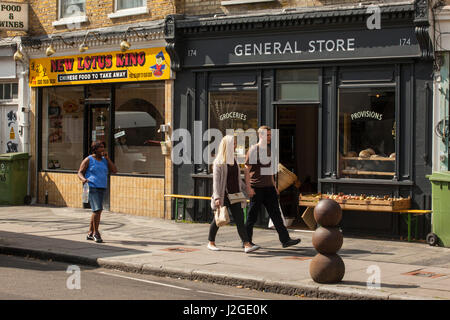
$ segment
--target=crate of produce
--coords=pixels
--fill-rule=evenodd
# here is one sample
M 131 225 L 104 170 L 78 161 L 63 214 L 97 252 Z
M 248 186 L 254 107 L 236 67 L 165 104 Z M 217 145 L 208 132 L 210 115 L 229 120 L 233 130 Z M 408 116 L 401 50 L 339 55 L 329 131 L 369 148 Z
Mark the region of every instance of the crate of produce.
M 339 203 L 342 209 L 347 210 L 376 211 L 396 211 L 410 208 L 411 204 L 411 198 L 401 198 L 386 196 L 382 197 L 378 196 L 353 195 L 337 194 L 311 194 L 305 195 L 301 194 L 299 200 L 299 206 L 314 206 L 322 199 L 332 199 Z

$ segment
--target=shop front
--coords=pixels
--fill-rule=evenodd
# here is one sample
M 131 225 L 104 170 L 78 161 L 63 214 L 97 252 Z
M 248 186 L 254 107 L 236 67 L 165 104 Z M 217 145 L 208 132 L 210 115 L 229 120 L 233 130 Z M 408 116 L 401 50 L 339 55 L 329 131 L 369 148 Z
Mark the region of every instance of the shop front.
M 425 175 L 431 171 L 431 134 L 432 64 L 427 53 L 429 43 L 420 29 L 413 5 L 382 7 L 382 29 L 368 29 L 366 22 L 367 14 L 365 8 L 331 12 L 322 11 L 309 14 L 285 14 L 239 18 L 199 19 L 174 19 L 177 32 L 175 42 L 181 49 L 174 58 L 181 57 L 176 83 L 174 128 L 185 128 L 193 133 L 200 122 L 204 131 L 213 127 L 225 132 L 227 128 L 249 130 L 266 124 L 278 130 L 278 161 L 297 175 L 302 184 L 298 190 L 293 186 L 280 194 L 284 215 L 295 218 L 296 228 L 309 229 L 301 217 L 304 207 L 299 206 L 299 194 L 328 194 L 367 197 L 410 199 L 410 208 L 425 209 L 430 208 L 430 187 Z M 341 226 L 344 232 L 383 235 L 402 235 L 406 227 L 400 215 L 390 212 L 366 212 L 357 211 L 345 211 Z M 210 165 L 191 161 L 174 168 L 174 188 L 177 193 L 210 196 L 212 179 Z M 207 204 L 193 203 L 187 206 L 191 219 L 198 221 L 210 221 L 212 214 Z M 424 218 L 420 222 L 420 232 L 426 234 L 430 222 Z M 243 145 L 237 148 L 238 156 L 244 154 L 249 145 Z M 262 213 L 259 220 L 260 225 L 267 225 L 267 214 Z M 208 146 L 209 141 L 203 141 L 203 147 Z
M 166 140 L 166 133 L 160 132 L 160 126 L 171 123 L 171 95 L 173 83 L 169 56 L 164 47 L 153 47 L 125 51 L 112 51 L 34 59 L 30 59 L 30 72 L 29 81 L 34 93 L 36 103 L 37 127 L 36 141 L 37 149 L 37 177 L 38 203 L 75 207 L 82 207 L 82 186 L 76 174 L 83 158 L 90 154 L 90 147 L 93 142 L 103 141 L 106 145 L 106 151 L 118 169 L 118 173 L 110 176 L 104 207 L 110 211 L 155 217 L 166 218 L 166 208 L 170 212 L 171 208 L 165 206 L 164 197 L 166 190 L 171 190 L 171 160 L 162 153 L 161 142 Z

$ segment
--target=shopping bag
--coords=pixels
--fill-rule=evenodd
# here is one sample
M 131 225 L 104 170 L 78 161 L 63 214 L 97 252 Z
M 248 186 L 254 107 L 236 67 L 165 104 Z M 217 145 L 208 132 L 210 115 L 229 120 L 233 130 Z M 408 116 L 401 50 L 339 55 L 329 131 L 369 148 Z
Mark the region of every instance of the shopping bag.
M 217 226 L 220 227 L 230 223 L 230 219 L 228 209 L 226 206 L 222 206 L 215 210 L 215 221 Z
M 281 218 L 282 216 L 283 223 L 285 227 L 288 227 L 288 225 L 283 213 L 283 211 L 282 211 L 280 203 L 279 202 L 279 207 L 281 214 Z M 274 225 L 271 219 L 269 219 L 268 229 L 269 228 L 274 228 Z

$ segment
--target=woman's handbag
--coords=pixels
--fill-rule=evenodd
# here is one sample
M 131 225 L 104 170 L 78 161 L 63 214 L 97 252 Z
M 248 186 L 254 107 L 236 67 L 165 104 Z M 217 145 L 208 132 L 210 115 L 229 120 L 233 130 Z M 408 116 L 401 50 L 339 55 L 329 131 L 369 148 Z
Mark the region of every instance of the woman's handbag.
M 230 204 L 234 204 L 240 202 L 245 202 L 247 199 L 244 194 L 243 192 L 237 192 L 239 193 L 228 194 L 228 198 L 230 202 Z
M 217 227 L 220 227 L 230 223 L 230 219 L 227 206 L 220 206 L 219 208 L 215 210 L 215 220 Z

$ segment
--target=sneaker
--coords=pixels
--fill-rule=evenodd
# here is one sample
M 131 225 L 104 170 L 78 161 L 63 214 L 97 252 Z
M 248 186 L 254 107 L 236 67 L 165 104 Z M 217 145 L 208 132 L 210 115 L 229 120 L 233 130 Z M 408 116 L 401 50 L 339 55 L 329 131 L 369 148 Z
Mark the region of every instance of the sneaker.
M 286 248 L 297 244 L 301 242 L 301 239 L 291 239 L 286 242 L 282 244 L 283 248 Z
M 89 233 L 86 238 L 88 240 L 94 240 L 93 234 L 91 233 Z
M 103 241 L 100 235 L 101 234 L 94 234 L 93 237 L 95 241 L 95 242 L 100 243 L 104 242 Z
M 245 248 L 245 246 L 243 242 L 241 245 L 242 248 Z M 252 242 L 249 243 L 253 246 L 254 246 L 256 245 Z
M 209 250 L 216 251 L 220 251 L 220 249 L 214 245 L 211 245 L 209 242 L 207 246 L 207 247 Z
M 254 245 L 253 243 L 252 247 L 246 247 L 244 250 L 245 253 L 249 253 L 257 250 L 261 248 L 257 245 Z

